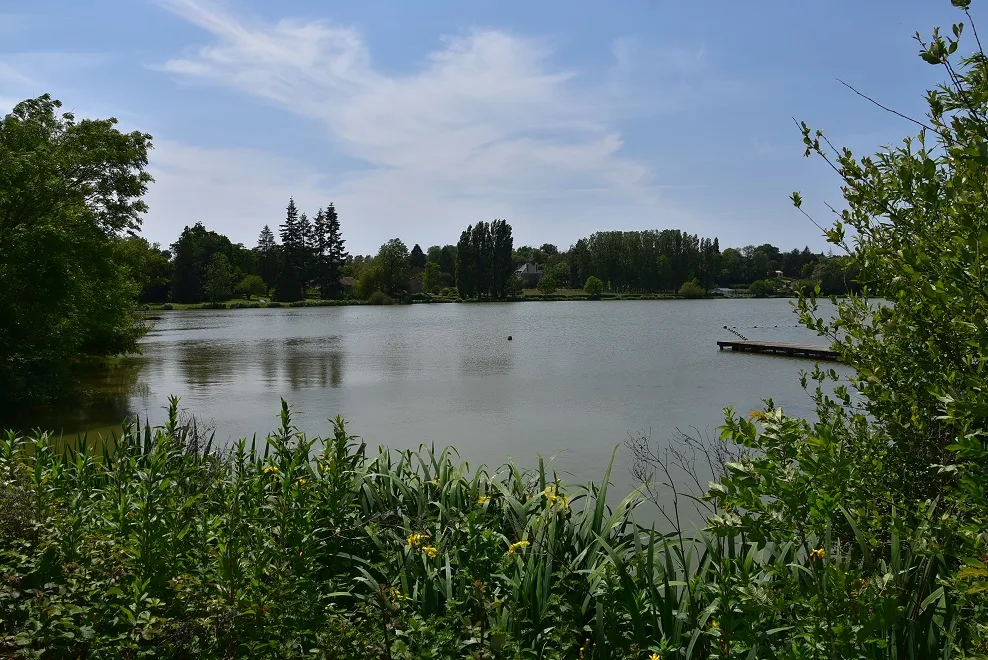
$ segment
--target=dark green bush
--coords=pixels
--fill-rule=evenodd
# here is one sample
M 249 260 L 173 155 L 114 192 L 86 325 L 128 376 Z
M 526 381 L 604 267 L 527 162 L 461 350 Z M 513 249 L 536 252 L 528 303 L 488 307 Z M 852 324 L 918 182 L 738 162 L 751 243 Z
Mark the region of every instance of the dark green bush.
M 373 305 L 395 305 L 395 300 L 381 291 L 378 290 L 372 293 L 368 299 L 366 304 Z

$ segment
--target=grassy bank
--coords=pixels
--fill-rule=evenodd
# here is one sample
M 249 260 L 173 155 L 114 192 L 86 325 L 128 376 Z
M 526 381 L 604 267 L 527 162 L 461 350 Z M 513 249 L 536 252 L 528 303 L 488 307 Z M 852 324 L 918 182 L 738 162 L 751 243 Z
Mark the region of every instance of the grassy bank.
M 218 453 L 189 426 L 180 426 L 174 402 L 168 424 L 157 429 L 131 427 L 111 445 L 89 444 L 86 451 L 61 450 L 52 438 L 6 436 L 0 443 L 2 491 L 0 561 L 0 655 L 31 657 L 615 658 L 838 657 L 831 654 L 791 655 L 795 648 L 867 649 L 869 658 L 904 657 L 907 649 L 930 650 L 941 646 L 953 613 L 934 583 L 914 579 L 923 561 L 904 537 L 885 573 L 875 569 L 876 550 L 822 537 L 781 545 L 714 531 L 692 540 L 678 534 L 664 536 L 635 524 L 635 512 L 645 501 L 635 494 L 608 508 L 608 469 L 599 484 L 562 485 L 545 467 L 468 470 L 451 450 L 369 454 L 338 418 L 329 439 L 309 439 L 295 429 L 285 406 L 280 430 L 259 442 L 241 442 L 229 453 Z

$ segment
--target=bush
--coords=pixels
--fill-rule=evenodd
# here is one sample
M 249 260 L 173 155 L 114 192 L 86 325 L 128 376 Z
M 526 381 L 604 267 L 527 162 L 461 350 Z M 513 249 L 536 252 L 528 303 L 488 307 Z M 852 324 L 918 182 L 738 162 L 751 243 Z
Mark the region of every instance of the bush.
M 367 300 L 367 304 L 372 305 L 395 305 L 395 300 L 381 291 L 377 291 L 373 292 Z
M 586 281 L 583 288 L 585 293 L 592 298 L 599 298 L 603 291 L 603 282 L 595 276 L 590 276 Z
M 688 281 L 683 284 L 679 291 L 679 295 L 687 299 L 697 299 L 706 297 L 706 290 L 695 281 Z
M 222 302 L 205 302 L 200 305 L 200 309 L 214 310 L 219 309 L 227 309 L 227 305 Z
M 544 295 L 549 295 L 555 292 L 558 287 L 558 284 L 554 276 L 550 273 L 547 273 L 540 277 L 537 283 L 537 289 Z
M 160 306 L 161 310 L 165 311 L 169 311 L 174 309 L 173 305 L 169 303 L 165 303 Z
M 248 302 L 234 302 L 229 304 L 229 309 L 252 309 L 261 308 L 261 304 L 257 302 L 246 301 Z
M 266 308 L 280 308 L 285 307 L 283 303 L 276 301 L 271 302 L 267 303 L 263 306 Z
M 757 280 L 749 284 L 748 291 L 756 297 L 761 298 L 770 296 L 775 294 L 776 289 L 774 283 L 768 280 Z

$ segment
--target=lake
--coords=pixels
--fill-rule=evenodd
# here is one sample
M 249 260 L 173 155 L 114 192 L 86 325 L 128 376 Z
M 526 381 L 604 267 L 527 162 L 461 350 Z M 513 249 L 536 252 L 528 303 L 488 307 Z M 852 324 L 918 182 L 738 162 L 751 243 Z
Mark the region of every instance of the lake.
M 181 406 L 214 429 L 224 443 L 277 428 L 281 396 L 297 411 L 294 423 L 309 434 L 330 434 L 328 419 L 341 414 L 368 444 L 412 448 L 422 443 L 456 446 L 463 460 L 497 466 L 510 456 L 524 466 L 535 466 L 536 457 L 567 451 L 555 462 L 559 470 L 580 481 L 601 477 L 612 450 L 634 433 L 650 431 L 654 441 L 667 441 L 678 427 L 716 435 L 726 405 L 746 415 L 768 397 L 792 414 L 809 415 L 813 405 L 797 381 L 799 371 L 812 369 L 812 361 L 717 350 L 716 340 L 736 338 L 723 327 L 735 327 L 748 338 L 824 343 L 799 325 L 788 299 L 699 300 L 452 304 L 161 312 L 152 332 L 142 341 L 143 355 L 87 374 L 87 384 L 97 393 L 90 402 L 29 411 L 11 423 L 22 428 L 39 425 L 72 433 L 86 429 L 105 430 L 126 415 L 161 423 L 169 395 L 181 396 Z M 615 486 L 630 489 L 630 452 L 622 446 L 615 469 Z

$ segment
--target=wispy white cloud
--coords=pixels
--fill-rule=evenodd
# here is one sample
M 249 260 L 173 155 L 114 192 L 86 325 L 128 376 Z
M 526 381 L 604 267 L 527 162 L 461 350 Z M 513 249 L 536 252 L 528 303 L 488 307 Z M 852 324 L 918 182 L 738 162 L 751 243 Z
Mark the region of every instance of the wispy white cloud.
M 334 173 L 333 183 L 309 181 L 337 200 L 348 199 L 350 214 L 360 218 L 368 241 L 379 241 L 395 235 L 450 241 L 465 223 L 505 215 L 518 226 L 522 217 L 536 224 L 527 232 L 534 237 L 577 236 L 582 214 L 623 209 L 628 226 L 663 226 L 686 216 L 663 204 L 649 166 L 625 155 L 618 121 L 630 108 L 620 94 L 611 94 L 615 80 L 593 82 L 583 72 L 556 66 L 551 42 L 489 29 L 447 38 L 410 73 L 391 75 L 375 67 L 364 39 L 357 30 L 323 21 L 303 22 L 285 19 L 272 24 L 245 20 L 203 0 L 159 0 L 166 8 L 212 35 L 213 42 L 162 64 L 159 69 L 184 82 L 222 86 L 257 98 L 314 121 L 323 128 L 329 147 L 373 166 L 356 172 Z M 616 71 L 629 69 L 634 42 L 615 44 Z M 291 182 L 279 180 L 273 187 L 288 187 Z M 408 223 L 422 223 L 411 232 Z M 227 189 L 232 196 L 240 187 Z

